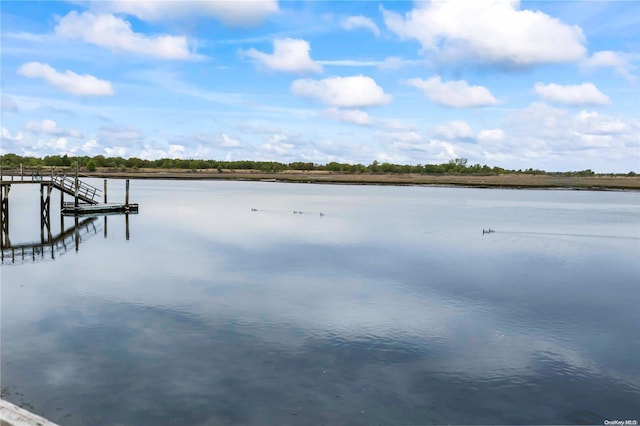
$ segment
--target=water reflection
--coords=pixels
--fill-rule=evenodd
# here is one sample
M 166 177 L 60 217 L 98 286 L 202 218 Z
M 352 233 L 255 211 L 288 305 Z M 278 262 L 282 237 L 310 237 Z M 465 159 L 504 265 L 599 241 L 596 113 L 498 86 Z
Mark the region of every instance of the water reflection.
M 122 220 L 108 222 L 118 238 L 94 239 L 87 249 L 59 261 L 2 270 L 2 380 L 10 401 L 31 403 L 36 411 L 66 425 L 167 424 L 533 424 L 602 423 L 604 419 L 634 418 L 640 392 L 638 293 L 638 238 L 592 238 L 585 234 L 640 237 L 638 201 L 625 194 L 531 192 L 416 188 L 366 188 L 226 183 L 145 183 L 138 190 L 146 211 L 134 218 L 136 238 L 124 241 Z M 499 231 L 483 237 L 480 230 L 489 225 Z M 326 216 L 296 213 L 292 211 L 325 212 Z
M 73 249 L 78 253 L 80 244 L 101 231 L 97 216 L 76 216 L 71 218 L 73 225 L 67 229 L 65 225 L 65 215 L 60 214 L 60 233 L 54 236 L 49 225 L 41 227 L 41 236 L 39 242 L 12 243 L 8 231 L 3 232 L 2 245 L 2 252 L 0 256 L 1 264 L 12 265 L 19 265 L 25 263 L 32 263 L 53 260 Z M 108 235 L 107 215 L 103 215 L 103 235 L 105 239 Z M 128 213 L 125 217 L 126 231 L 126 241 L 130 238 Z

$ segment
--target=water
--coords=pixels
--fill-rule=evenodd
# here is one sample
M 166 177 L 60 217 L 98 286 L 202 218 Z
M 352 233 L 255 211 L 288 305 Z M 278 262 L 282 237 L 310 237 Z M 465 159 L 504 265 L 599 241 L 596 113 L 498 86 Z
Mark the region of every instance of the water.
M 74 246 L 48 260 L 2 266 L 1 365 L 3 396 L 63 425 L 378 424 L 601 424 L 606 420 L 640 419 L 640 194 L 628 192 L 552 191 L 408 187 L 344 186 L 235 182 L 132 181 L 132 201 L 140 203 L 140 214 L 129 216 L 129 240 L 124 216 L 114 216 L 98 218 L 83 229 L 77 251 Z M 39 239 L 37 189 L 15 185 L 11 193 L 11 240 L 13 244 Z M 110 201 L 123 199 L 121 182 L 110 183 Z M 60 228 L 56 214 L 52 218 L 54 235 Z M 482 228 L 493 228 L 495 233 L 482 235 Z

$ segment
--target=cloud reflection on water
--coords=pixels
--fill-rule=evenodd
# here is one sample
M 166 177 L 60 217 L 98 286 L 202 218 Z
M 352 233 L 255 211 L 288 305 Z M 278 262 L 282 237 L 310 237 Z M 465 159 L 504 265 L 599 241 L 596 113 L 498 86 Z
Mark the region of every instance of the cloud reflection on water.
M 637 364 L 625 359 L 640 348 L 634 332 L 639 324 L 633 310 L 637 267 L 631 266 L 635 242 L 549 236 L 533 240 L 498 234 L 485 238 L 474 229 L 489 217 L 515 225 L 519 223 L 518 211 L 441 210 L 458 202 L 458 190 L 368 188 L 350 201 L 348 190 L 321 188 L 318 200 L 335 190 L 340 208 L 325 218 L 284 214 L 253 215 L 248 207 L 256 200 L 236 191 L 243 186 L 214 186 L 220 193 L 174 216 L 164 197 L 147 204 L 131 223 L 133 238 L 92 240 L 82 252 L 45 265 L 30 265 L 29 269 L 3 269 L 2 307 L 3 357 L 11 359 L 12 366 L 3 370 L 3 382 L 18 384 L 44 412 L 61 405 L 76 416 L 77 423 L 106 424 L 162 424 L 174 418 L 189 424 L 223 423 L 331 423 L 566 423 L 628 416 L 640 392 L 634 379 L 640 372 Z M 264 197 L 284 209 L 286 204 L 315 206 L 314 194 L 284 186 Z M 121 236 L 122 222 L 109 222 L 110 232 Z M 491 198 L 497 192 L 479 191 L 474 196 Z M 547 213 L 545 219 L 552 226 L 555 215 Z

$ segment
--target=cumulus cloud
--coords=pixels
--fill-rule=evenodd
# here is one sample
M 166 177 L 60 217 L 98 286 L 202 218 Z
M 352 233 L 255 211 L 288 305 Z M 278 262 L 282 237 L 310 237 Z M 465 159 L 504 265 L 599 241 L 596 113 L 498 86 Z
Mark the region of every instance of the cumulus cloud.
M 465 121 L 459 120 L 453 120 L 436 126 L 433 132 L 436 137 L 448 140 L 471 141 L 475 140 L 475 135 L 470 126 Z
M 296 148 L 295 144 L 288 142 L 288 136 L 283 134 L 274 134 L 269 138 L 267 142 L 261 145 L 261 150 L 269 154 L 276 154 L 280 156 L 286 156 L 291 155 Z
M 75 138 L 82 138 L 83 136 L 82 132 L 76 129 L 71 129 L 65 130 L 59 127 L 55 121 L 48 119 L 40 121 L 29 121 L 24 124 L 23 129 L 30 132 L 43 134 L 50 135 L 63 136 L 67 136 Z
M 20 131 L 17 135 L 13 136 L 9 130 L 4 127 L 2 127 L 1 131 L 1 135 L 2 139 L 7 141 L 16 142 L 20 141 L 23 139 L 23 135 Z
M 309 53 L 311 49 L 308 41 L 288 38 L 284 39 L 273 40 L 274 50 L 273 54 L 264 53 L 252 48 L 246 51 L 240 53 L 255 60 L 262 65 L 270 69 L 281 71 L 300 73 L 314 72 L 318 73 L 322 72 L 322 66 L 312 60 Z
M 55 34 L 64 37 L 81 40 L 86 43 L 92 44 L 116 51 L 121 51 L 139 53 L 163 59 L 174 60 L 187 59 L 197 57 L 190 52 L 187 40 L 185 36 L 160 35 L 148 36 L 144 34 L 134 32 L 129 22 L 110 14 L 100 14 L 96 15 L 90 12 L 80 13 L 73 11 L 61 18 L 55 29 Z M 146 2 L 134 2 L 143 4 Z
M 583 111 L 573 114 L 566 110 L 553 107 L 542 102 L 535 102 L 525 108 L 509 114 L 505 121 L 505 135 L 498 148 L 508 161 L 516 164 L 520 162 L 524 168 L 536 167 L 548 170 L 576 170 L 589 168 L 601 172 L 637 170 L 640 156 L 640 144 L 637 136 L 640 132 L 640 120 L 608 116 L 589 111 Z
M 591 57 L 585 58 L 580 65 L 585 69 L 592 70 L 599 68 L 612 68 L 616 74 L 630 82 L 634 82 L 637 78 L 633 73 L 637 67 L 631 63 L 632 55 L 621 52 L 609 51 L 600 51 L 594 53 Z
M 392 97 L 384 92 L 383 88 L 377 85 L 374 79 L 370 77 L 361 75 L 356 76 L 342 77 L 332 77 L 320 80 L 304 79 L 300 79 L 293 82 L 291 86 L 291 92 L 297 96 L 317 99 L 329 106 L 335 107 L 352 108 L 358 108 L 381 105 L 391 102 Z
M 345 18 L 341 21 L 341 27 L 348 30 L 363 28 L 369 30 L 378 37 L 380 35 L 380 31 L 378 27 L 372 19 L 360 15 L 358 16 L 352 16 Z
M 440 105 L 457 108 L 464 108 L 488 106 L 498 104 L 498 102 L 487 88 L 483 86 L 471 86 L 464 80 L 443 82 L 438 75 L 425 80 L 418 78 L 407 80 L 406 83 L 423 91 L 426 96 L 433 102 Z
M 95 139 L 91 139 L 82 145 L 81 150 L 86 153 L 88 154 L 92 154 L 93 153 L 98 149 L 100 145 L 98 143 Z
M 361 125 L 372 125 L 373 121 L 369 115 L 365 111 L 354 109 L 350 109 L 328 108 L 323 113 L 324 116 L 341 121 Z
M 542 83 L 535 83 L 534 89 L 538 95 L 547 101 L 554 103 L 576 106 L 597 105 L 605 105 L 610 103 L 609 97 L 599 91 L 595 85 L 591 83 L 584 83 L 580 85 L 560 85 L 552 83 L 546 85 Z
M 221 139 L 222 141 L 220 145 L 221 147 L 232 148 L 236 148 L 241 146 L 241 144 L 240 140 L 236 139 L 233 138 L 224 133 L 221 134 Z
M 390 31 L 405 39 L 417 39 L 425 51 L 440 52 L 445 55 L 475 60 L 484 63 L 507 65 L 520 67 L 546 63 L 560 63 L 580 60 L 585 54 L 585 37 L 580 27 L 568 25 L 539 11 L 519 10 L 519 0 L 476 0 L 472 1 L 443 0 L 430 2 L 417 2 L 416 7 L 403 16 L 394 12 L 383 10 L 384 21 Z
M 169 144 L 169 148 L 167 151 L 167 155 L 171 158 L 183 158 L 185 154 L 185 148 L 183 145 L 175 144 L 171 144 L 170 146 Z
M 111 147 L 105 147 L 104 151 L 107 156 L 112 157 L 126 157 L 129 152 L 129 148 L 122 146 L 113 146 Z
M 630 132 L 631 128 L 630 124 L 625 122 L 619 118 L 615 118 L 598 114 L 597 112 L 584 111 L 584 110 L 575 115 L 573 128 L 581 133 L 593 135 L 618 135 L 628 133 Z
M 62 73 L 58 71 L 49 65 L 36 62 L 30 62 L 22 65 L 16 72 L 28 78 L 42 78 L 50 84 L 68 93 L 79 96 L 109 96 L 115 94 L 111 83 L 107 81 L 98 79 L 94 76 L 88 74 L 80 75 L 68 70 Z
M 96 2 L 92 1 L 89 3 L 93 10 L 104 12 L 124 13 L 135 16 L 143 20 L 152 22 L 169 21 L 196 16 L 212 17 L 229 26 L 252 26 L 260 23 L 269 16 L 279 11 L 278 0 L 243 1 L 231 0 L 222 1 L 218 0 L 180 1 L 152 0 L 139 1 L 127 0 L 116 0 L 107 2 Z

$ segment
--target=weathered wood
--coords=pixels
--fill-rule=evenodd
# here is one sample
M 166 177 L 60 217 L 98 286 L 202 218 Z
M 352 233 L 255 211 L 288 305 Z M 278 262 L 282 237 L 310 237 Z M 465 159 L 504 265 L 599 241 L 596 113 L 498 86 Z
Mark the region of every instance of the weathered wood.
M 4 185 L 0 190 L 0 222 L 1 246 L 4 247 L 10 245 L 9 232 L 9 199 L 10 185 Z
M 138 213 L 138 204 L 127 204 L 117 203 L 85 205 L 74 206 L 74 205 L 70 203 L 64 205 L 62 212 L 64 214 L 84 215 L 97 214 L 120 213 Z
M 107 179 L 104 179 L 104 203 L 106 204 L 108 202 L 107 195 Z
M 32 413 L 9 402 L 0 399 L 0 421 L 3 426 L 7 425 L 12 426 L 60 426 L 42 417 Z
M 129 179 L 126 179 L 126 183 L 125 200 L 125 205 L 128 206 L 129 204 Z
M 74 205 L 77 207 L 79 204 L 78 198 L 79 194 L 79 188 L 78 169 L 78 161 L 76 161 L 75 176 L 75 196 Z

